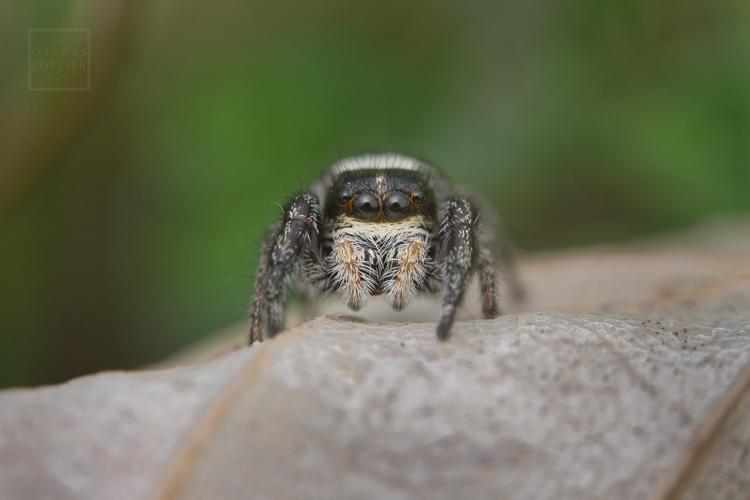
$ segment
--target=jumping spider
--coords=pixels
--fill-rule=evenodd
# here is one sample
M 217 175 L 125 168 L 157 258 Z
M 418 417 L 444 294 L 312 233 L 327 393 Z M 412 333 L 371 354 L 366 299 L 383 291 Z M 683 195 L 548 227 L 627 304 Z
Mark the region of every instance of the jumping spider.
M 251 310 L 249 343 L 273 336 L 283 330 L 287 280 L 292 277 L 318 294 L 337 292 L 352 310 L 358 310 L 370 296 L 383 294 L 394 309 L 403 309 L 418 292 L 434 293 L 442 289 L 442 309 L 436 332 L 439 339 L 447 339 L 470 276 L 477 270 L 482 297 L 482 311 L 485 319 L 498 316 L 496 266 L 505 271 L 513 294 L 519 293 L 507 241 L 479 210 L 475 201 L 459 193 L 432 167 L 416 159 L 400 155 L 382 154 L 348 158 L 335 163 L 309 190 L 293 197 L 284 208 L 282 221 L 270 228 L 263 242 Z

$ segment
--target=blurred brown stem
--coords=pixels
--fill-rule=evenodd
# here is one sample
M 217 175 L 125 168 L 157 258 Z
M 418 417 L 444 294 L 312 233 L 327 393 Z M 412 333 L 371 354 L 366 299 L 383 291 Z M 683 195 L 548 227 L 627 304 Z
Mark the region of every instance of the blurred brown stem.
M 66 26 L 91 29 L 91 53 L 92 79 L 90 91 L 31 91 L 26 80 L 26 67 L 21 71 L 7 93 L 0 98 L 0 221 L 4 218 L 14 206 L 40 177 L 45 168 L 54 163 L 50 160 L 72 140 L 85 124 L 108 89 L 118 68 L 124 46 L 133 25 L 134 13 L 140 4 L 134 1 L 112 0 L 94 2 L 82 1 L 77 3 Z

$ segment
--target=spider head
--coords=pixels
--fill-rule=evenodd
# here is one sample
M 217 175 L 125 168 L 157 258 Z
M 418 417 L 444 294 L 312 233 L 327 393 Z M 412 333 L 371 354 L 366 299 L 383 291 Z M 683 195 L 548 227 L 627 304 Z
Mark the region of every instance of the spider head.
M 326 213 L 330 218 L 344 215 L 371 222 L 393 222 L 416 216 L 434 217 L 435 209 L 434 195 L 429 176 L 425 171 L 392 167 L 394 168 L 362 168 L 340 171 L 331 176 L 326 203 Z

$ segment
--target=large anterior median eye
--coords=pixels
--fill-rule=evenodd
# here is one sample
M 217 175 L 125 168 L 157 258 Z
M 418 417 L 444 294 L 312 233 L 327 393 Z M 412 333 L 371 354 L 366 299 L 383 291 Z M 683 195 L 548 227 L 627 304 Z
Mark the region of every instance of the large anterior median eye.
M 364 219 L 371 220 L 376 218 L 379 214 L 380 208 L 378 199 L 373 195 L 369 193 L 362 193 L 356 197 L 352 205 L 356 215 Z
M 407 211 L 409 207 L 409 200 L 406 194 L 401 192 L 393 192 L 387 196 L 384 202 L 385 215 L 390 219 L 397 219 L 403 216 Z

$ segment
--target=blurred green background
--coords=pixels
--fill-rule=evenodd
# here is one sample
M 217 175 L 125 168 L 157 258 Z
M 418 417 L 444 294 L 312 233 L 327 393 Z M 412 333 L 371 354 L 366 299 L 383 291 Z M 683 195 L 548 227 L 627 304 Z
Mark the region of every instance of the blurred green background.
M 388 150 L 414 154 L 440 165 L 453 180 L 482 189 L 503 215 L 518 247 L 525 251 L 623 240 L 687 226 L 711 214 L 748 212 L 750 201 L 750 3 L 732 0 L 460 2 L 412 1 L 367 3 L 333 0 L 311 2 L 88 0 L 3 0 L 0 11 L 0 386 L 49 383 L 101 369 L 134 367 L 155 361 L 218 328 L 245 319 L 260 236 L 279 211 L 277 205 L 341 155 Z M 92 88 L 87 91 L 30 91 L 28 28 L 89 28 Z

